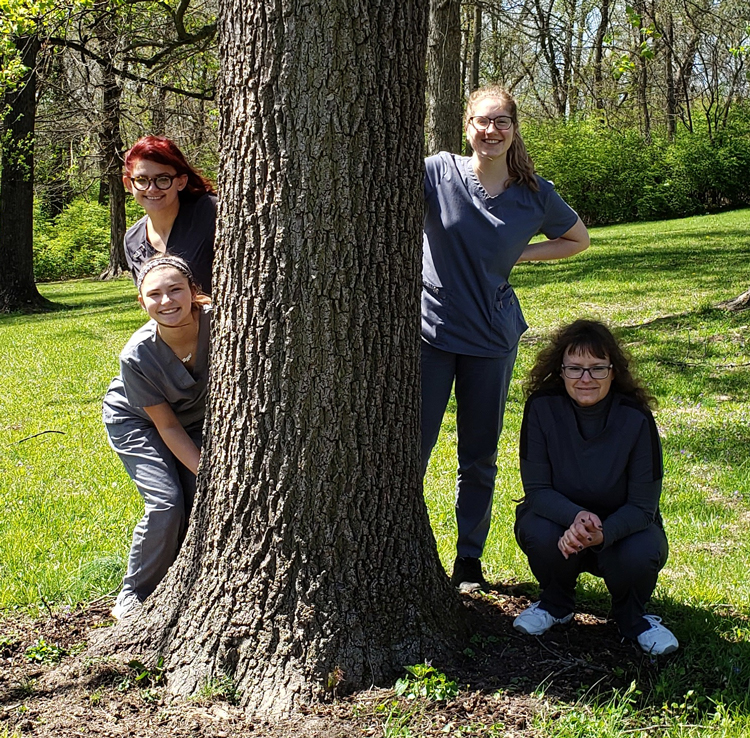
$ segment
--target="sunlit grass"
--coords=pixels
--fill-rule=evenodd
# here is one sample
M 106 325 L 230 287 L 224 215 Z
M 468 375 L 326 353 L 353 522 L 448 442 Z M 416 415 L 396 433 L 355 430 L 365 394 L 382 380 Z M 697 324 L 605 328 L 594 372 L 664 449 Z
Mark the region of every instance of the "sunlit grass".
M 750 283 L 750 210 L 682 220 L 595 229 L 589 252 L 565 262 L 521 265 L 512 276 L 531 330 L 522 339 L 500 444 L 493 523 L 483 560 L 490 582 L 533 582 L 533 578 L 513 536 L 514 500 L 521 496 L 517 444 L 523 406 L 522 383 L 545 336 L 558 325 L 581 316 L 603 318 L 615 328 L 636 360 L 639 373 L 661 403 L 656 415 L 664 446 L 666 472 L 662 505 L 672 551 L 652 603 L 681 640 L 680 652 L 663 666 L 655 682 L 638 683 L 633 693 L 586 698 L 557 719 L 541 715 L 540 734 L 561 736 L 637 735 L 651 724 L 667 736 L 717 735 L 732 738 L 750 734 L 746 697 L 750 688 L 750 576 L 750 334 L 750 312 L 730 314 L 714 306 L 746 289 Z M 0 595 L 0 608 L 85 601 L 117 589 L 141 502 L 115 454 L 108 447 L 101 419 L 101 400 L 117 368 L 117 354 L 133 331 L 144 322 L 130 279 L 110 283 L 82 281 L 41 285 L 42 294 L 68 309 L 41 315 L 0 317 Z M 451 403 L 424 485 L 441 561 L 450 572 L 455 552 L 455 405 Z M 581 586 L 581 607 L 601 608 L 605 593 L 600 581 L 584 576 Z M 692 688 L 699 708 L 679 708 Z

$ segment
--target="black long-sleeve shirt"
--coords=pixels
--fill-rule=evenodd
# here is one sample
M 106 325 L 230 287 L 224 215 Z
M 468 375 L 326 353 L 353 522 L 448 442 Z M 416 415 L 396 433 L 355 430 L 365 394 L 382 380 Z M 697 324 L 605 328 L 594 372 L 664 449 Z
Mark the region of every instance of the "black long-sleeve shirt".
M 196 200 L 180 200 L 180 207 L 168 238 L 167 253 L 183 258 L 189 266 L 196 282 L 203 292 L 210 295 L 212 290 L 212 271 L 216 222 L 217 197 L 210 193 L 205 193 Z M 145 216 L 127 230 L 124 239 L 124 247 L 127 262 L 136 283 L 142 267 L 147 261 L 158 253 L 148 241 L 147 230 L 148 216 Z
M 528 398 L 524 411 L 520 443 L 520 465 L 525 497 L 520 505 L 567 528 L 573 523 L 576 514 L 585 510 L 596 514 L 602 520 L 604 537 L 603 548 L 656 522 L 661 523 L 659 508 L 663 470 L 661 447 L 653 416 L 648 409 L 616 392 L 597 404 L 602 412 L 608 412 L 598 432 L 588 438 L 581 432 L 575 404 L 564 389 L 537 392 Z M 596 418 L 583 418 L 587 427 L 597 429 Z M 584 409 L 596 415 L 596 407 Z

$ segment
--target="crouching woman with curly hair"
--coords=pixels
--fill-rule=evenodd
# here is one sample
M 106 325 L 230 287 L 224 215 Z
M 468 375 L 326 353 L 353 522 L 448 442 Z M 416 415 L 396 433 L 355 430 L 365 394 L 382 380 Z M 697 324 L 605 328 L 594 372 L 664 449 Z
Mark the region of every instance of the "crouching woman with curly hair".
M 570 622 L 574 615 L 576 578 L 585 571 L 603 578 L 612 599 L 612 613 L 623 636 L 636 641 L 644 651 L 658 656 L 677 650 L 678 641 L 656 616 L 645 614 L 645 607 L 652 594 L 669 552 L 659 508 L 663 471 L 661 445 L 650 407 L 655 401 L 632 375 L 626 355 L 608 328 L 597 321 L 579 320 L 558 330 L 547 347 L 541 351 L 529 378 L 520 445 L 520 462 L 524 496 L 516 511 L 515 536 L 541 586 L 541 599 L 515 618 L 514 628 L 529 635 L 541 635 L 554 625 Z

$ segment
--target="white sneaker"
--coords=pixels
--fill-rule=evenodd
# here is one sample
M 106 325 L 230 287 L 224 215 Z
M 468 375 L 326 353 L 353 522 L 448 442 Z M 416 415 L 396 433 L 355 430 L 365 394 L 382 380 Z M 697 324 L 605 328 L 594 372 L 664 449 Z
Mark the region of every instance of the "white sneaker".
M 637 641 L 640 646 L 646 653 L 659 656 L 674 652 L 679 646 L 678 641 L 672 632 L 661 624 L 661 618 L 653 615 L 643 615 L 650 625 L 650 628 L 637 636 Z
M 123 593 L 122 591 L 118 596 L 110 613 L 115 620 L 120 620 L 130 614 L 135 612 L 136 609 L 140 608 L 142 604 L 137 595 L 131 592 Z
M 516 617 L 513 623 L 513 627 L 517 630 L 528 635 L 541 635 L 557 624 L 565 624 L 571 621 L 574 615 L 572 612 L 561 618 L 556 618 L 541 607 L 541 602 L 535 602 Z

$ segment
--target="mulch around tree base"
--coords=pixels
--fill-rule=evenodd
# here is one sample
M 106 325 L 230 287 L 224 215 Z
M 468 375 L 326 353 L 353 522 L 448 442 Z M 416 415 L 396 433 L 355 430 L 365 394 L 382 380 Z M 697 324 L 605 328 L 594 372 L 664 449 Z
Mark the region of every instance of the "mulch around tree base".
M 387 723 L 395 736 L 398 724 L 408 725 L 411 736 L 451 736 L 471 726 L 471 735 L 534 736 L 533 717 L 541 710 L 551 715 L 556 701 L 574 703 L 584 690 L 627 686 L 636 670 L 657 668 L 652 661 L 630 643 L 621 641 L 615 625 L 594 614 L 578 613 L 571 625 L 555 628 L 540 638 L 524 636 L 511 629 L 514 617 L 531 602 L 512 587 L 486 595 L 466 596 L 466 606 L 478 615 L 478 630 L 453 663 L 434 665 L 459 684 L 459 697 L 444 703 L 396 698 L 393 689 L 374 689 L 314 707 L 287 721 L 274 723 L 247 719 L 241 709 L 215 695 L 198 700 L 170 702 L 163 685 L 137 681 L 138 672 L 121 664 L 86 658 L 86 643 L 93 630 L 111 626 L 110 602 L 95 603 L 84 609 L 62 610 L 37 621 L 16 613 L 0 613 L 0 732 L 48 738 L 119 736 L 133 738 L 346 738 L 356 736 L 382 736 Z

